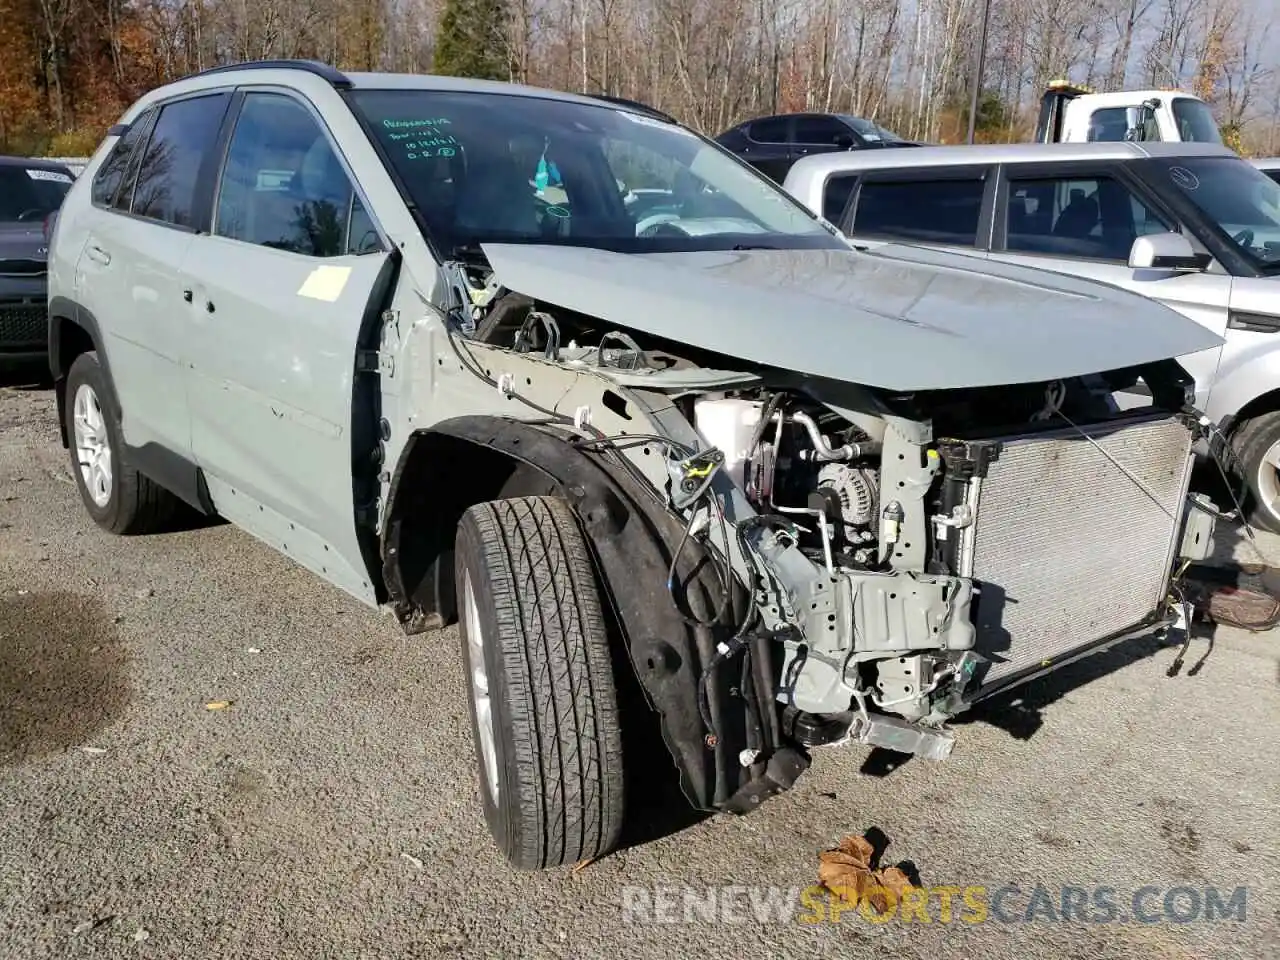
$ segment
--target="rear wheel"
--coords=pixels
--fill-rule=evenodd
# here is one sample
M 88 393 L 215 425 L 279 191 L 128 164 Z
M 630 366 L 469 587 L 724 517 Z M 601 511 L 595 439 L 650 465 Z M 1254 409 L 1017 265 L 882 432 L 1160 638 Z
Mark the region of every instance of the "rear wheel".
M 623 773 L 620 725 L 607 628 L 588 546 L 569 505 L 553 497 L 526 497 L 481 504 L 468 509 L 459 523 L 455 561 L 460 629 L 478 763 L 481 800 L 489 830 L 506 858 L 515 866 L 534 870 L 598 857 L 616 846 L 623 819 Z
M 172 521 L 179 504 L 177 498 L 135 469 L 127 461 L 120 425 L 107 399 L 110 395 L 105 373 L 98 362 L 96 351 L 80 354 L 71 365 L 67 378 L 66 418 L 73 472 L 86 509 L 99 526 L 117 534 L 139 534 L 157 531 Z

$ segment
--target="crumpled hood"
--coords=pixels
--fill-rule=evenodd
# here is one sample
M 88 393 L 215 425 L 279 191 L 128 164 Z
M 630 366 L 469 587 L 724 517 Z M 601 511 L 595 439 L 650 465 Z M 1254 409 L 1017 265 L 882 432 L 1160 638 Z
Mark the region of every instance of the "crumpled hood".
M 1044 381 L 1136 365 L 1220 346 L 1222 338 L 1168 307 L 1108 285 L 964 255 L 888 245 L 869 253 L 832 249 L 723 251 L 670 254 L 630 255 L 583 247 L 485 243 L 482 247 L 500 283 L 511 290 L 627 328 L 768 366 L 891 390 L 928 390 Z

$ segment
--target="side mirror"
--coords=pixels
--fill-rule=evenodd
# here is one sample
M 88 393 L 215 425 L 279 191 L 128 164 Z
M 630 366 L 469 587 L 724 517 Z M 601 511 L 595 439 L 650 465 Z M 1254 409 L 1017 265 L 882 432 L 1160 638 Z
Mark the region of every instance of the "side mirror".
M 1132 245 L 1128 262 L 1129 268 L 1140 269 L 1169 270 L 1176 272 L 1200 272 L 1207 267 L 1211 258 L 1206 254 L 1197 254 L 1187 238 L 1177 233 L 1167 232 L 1138 237 Z
M 834 141 L 835 145 L 843 149 L 847 149 L 852 148 L 855 144 L 853 136 L 846 133 L 835 134 Z
M 1126 128 L 1125 141 L 1142 141 L 1144 128 L 1144 108 L 1136 106 L 1125 107 Z

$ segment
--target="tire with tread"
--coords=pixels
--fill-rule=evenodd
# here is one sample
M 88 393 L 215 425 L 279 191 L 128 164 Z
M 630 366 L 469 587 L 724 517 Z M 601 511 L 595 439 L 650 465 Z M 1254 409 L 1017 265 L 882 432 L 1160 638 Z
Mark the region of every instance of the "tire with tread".
M 1259 470 L 1263 462 L 1263 458 L 1271 446 L 1280 441 L 1280 411 L 1271 411 L 1254 416 L 1241 422 L 1233 432 L 1232 445 L 1246 484 L 1245 508 L 1248 512 L 1250 523 L 1257 528 L 1280 534 L 1280 517 L 1265 505 L 1259 486 Z
M 99 362 L 96 351 L 88 351 L 76 357 L 67 374 L 65 414 L 73 475 L 85 506 L 93 520 L 101 527 L 116 534 L 133 535 L 156 532 L 171 523 L 180 505 L 178 498 L 133 467 L 127 460 L 120 424 L 113 412 L 107 398 L 112 395 L 106 374 Z M 112 480 L 110 496 L 105 506 L 99 508 L 89 493 L 79 466 L 75 441 L 74 400 L 80 384 L 88 384 L 97 395 L 110 445 Z
M 489 830 L 508 861 L 520 869 L 541 869 L 598 857 L 615 847 L 622 827 L 624 788 L 621 733 L 608 630 L 589 548 L 573 511 L 564 500 L 553 497 L 524 497 L 477 504 L 466 511 L 459 524 L 455 560 L 461 641 L 468 685 L 468 701 L 476 747 L 480 794 Z M 472 585 L 493 718 L 498 788 L 496 801 L 491 793 L 477 722 L 464 591 L 469 576 Z

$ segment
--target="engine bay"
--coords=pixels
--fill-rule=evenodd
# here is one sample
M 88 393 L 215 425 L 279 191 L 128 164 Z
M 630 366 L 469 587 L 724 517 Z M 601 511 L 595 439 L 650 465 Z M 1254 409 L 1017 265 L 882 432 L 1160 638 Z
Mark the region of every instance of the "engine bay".
M 1091 443 L 1102 470 L 1133 474 L 1102 443 L 1133 425 L 1176 417 L 1187 449 L 1174 448 L 1156 470 L 1186 469 L 1195 419 L 1187 415 L 1189 378 L 1172 362 L 1051 382 L 941 391 L 892 392 L 771 369 L 626 329 L 503 289 L 490 274 L 459 267 L 457 337 L 597 377 L 615 385 L 603 399 L 666 413 L 594 439 L 633 469 L 643 469 L 685 525 L 667 583 L 672 603 L 681 606 L 675 572 L 682 550 L 699 549 L 721 567 L 723 584 L 740 583 L 749 601 L 745 612 L 722 628 L 717 656 L 703 670 L 701 696 L 717 682 L 712 675 L 762 634 L 781 647 L 775 697 L 789 738 L 807 747 L 853 740 L 942 760 L 954 742 L 944 723 L 969 706 L 991 654 L 976 649 L 983 589 L 975 580 L 975 538 L 984 480 L 1007 442 L 1032 443 L 1041 435 L 1063 445 Z M 1151 399 L 1141 410 L 1117 405 L 1116 393 L 1142 381 Z M 665 447 L 665 461 L 656 473 L 629 437 Z M 573 426 L 587 430 L 590 422 L 579 414 Z

